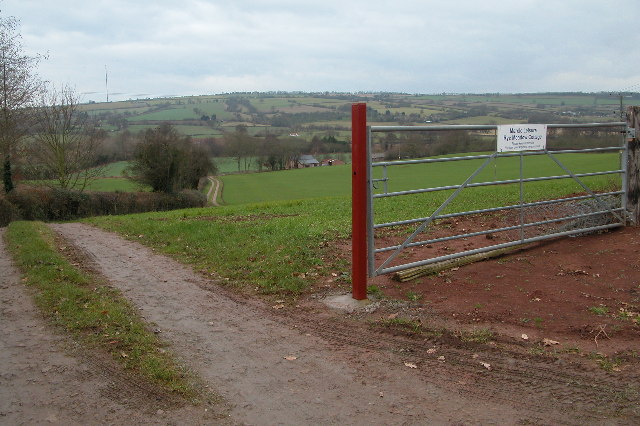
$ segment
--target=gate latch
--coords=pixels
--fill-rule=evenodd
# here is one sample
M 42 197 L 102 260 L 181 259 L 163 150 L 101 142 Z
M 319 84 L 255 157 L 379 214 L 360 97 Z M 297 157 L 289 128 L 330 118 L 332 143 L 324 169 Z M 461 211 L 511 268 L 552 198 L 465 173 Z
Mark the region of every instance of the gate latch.
M 634 128 L 627 128 L 627 132 L 626 137 L 629 139 L 635 139 L 636 137 L 636 129 Z

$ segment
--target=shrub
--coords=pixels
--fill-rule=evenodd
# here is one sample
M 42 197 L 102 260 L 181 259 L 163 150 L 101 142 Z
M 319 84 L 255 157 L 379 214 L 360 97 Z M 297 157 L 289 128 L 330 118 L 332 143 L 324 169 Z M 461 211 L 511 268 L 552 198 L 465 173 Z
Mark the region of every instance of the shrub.
M 0 227 L 7 226 L 11 221 L 20 219 L 18 208 L 10 202 L 4 198 L 0 198 Z
M 23 187 L 7 194 L 6 199 L 0 199 L 0 226 L 4 226 L 13 220 L 21 219 L 26 220 L 56 221 L 73 220 L 84 217 L 104 215 L 115 215 L 198 207 L 206 206 L 206 197 L 202 193 L 195 191 L 184 191 L 173 194 L 141 192 L 137 193 L 127 192 L 82 192 L 68 190 L 39 187 Z

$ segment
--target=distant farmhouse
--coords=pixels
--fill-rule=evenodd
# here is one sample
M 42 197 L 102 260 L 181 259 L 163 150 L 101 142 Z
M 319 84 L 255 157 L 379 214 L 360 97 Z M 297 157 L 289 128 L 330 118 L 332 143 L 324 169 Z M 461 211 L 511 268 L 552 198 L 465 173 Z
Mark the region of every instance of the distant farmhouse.
M 310 155 L 301 155 L 298 160 L 298 167 L 316 167 L 320 165 L 320 163 L 314 156 Z

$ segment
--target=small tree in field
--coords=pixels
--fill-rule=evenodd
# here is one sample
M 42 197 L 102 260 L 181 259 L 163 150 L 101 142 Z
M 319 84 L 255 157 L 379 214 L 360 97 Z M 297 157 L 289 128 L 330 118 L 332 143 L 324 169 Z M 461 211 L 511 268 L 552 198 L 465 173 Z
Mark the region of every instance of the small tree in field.
M 140 183 L 148 185 L 156 192 L 174 192 L 184 189 L 196 189 L 200 178 L 216 171 L 214 165 L 205 149 L 194 145 L 190 137 L 181 135 L 167 122 L 155 128 L 147 130 L 142 134 L 134 152 L 134 158 L 128 172 L 132 179 Z

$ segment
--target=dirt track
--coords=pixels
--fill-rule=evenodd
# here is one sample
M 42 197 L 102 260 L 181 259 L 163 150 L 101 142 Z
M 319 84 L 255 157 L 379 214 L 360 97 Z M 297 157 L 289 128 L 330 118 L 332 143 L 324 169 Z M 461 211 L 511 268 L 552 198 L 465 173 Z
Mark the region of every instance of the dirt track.
M 72 425 L 105 424 L 139 424 L 178 423 L 181 419 L 188 418 L 194 423 L 204 423 L 218 420 L 208 411 L 177 402 L 158 393 L 148 386 L 135 381 L 122 372 L 108 360 L 97 358 L 92 354 L 83 353 L 68 339 L 46 324 L 33 302 L 29 291 L 21 284 L 19 274 L 12 264 L 5 249 L 3 238 L 4 229 L 0 229 L 0 328 L 0 424 L 49 424 Z
M 220 206 L 218 199 L 219 195 L 221 195 L 223 183 L 220 179 L 212 176 L 208 176 L 207 178 L 211 184 L 211 186 L 206 196 L 207 200 L 214 206 Z
M 138 244 L 82 224 L 54 225 L 55 229 L 84 252 L 90 263 L 139 308 L 143 316 L 161 330 L 161 336 L 171 344 L 171 350 L 230 403 L 230 421 L 247 424 L 512 424 L 602 423 L 635 424 L 640 418 L 632 377 L 631 385 L 619 378 L 571 364 L 507 353 L 496 348 L 464 347 L 377 332 L 345 315 L 332 313 L 311 300 L 302 306 L 279 309 L 233 295 L 185 267 Z M 159 415 L 158 402 L 144 396 L 145 391 L 133 392 L 124 380 L 114 380 L 110 375 L 61 348 L 65 339 L 52 336 L 35 312 L 4 254 L 0 252 L 2 277 L 1 384 L 0 402 L 0 422 L 46 422 L 52 414 L 60 423 L 137 422 L 142 421 L 170 423 L 175 419 L 188 424 L 207 422 L 203 407 L 171 407 L 166 403 Z M 135 402 L 135 408 L 118 399 L 118 386 Z M 29 410 L 31 404 L 50 407 L 44 411 Z M 111 385 L 111 392 L 100 392 Z

